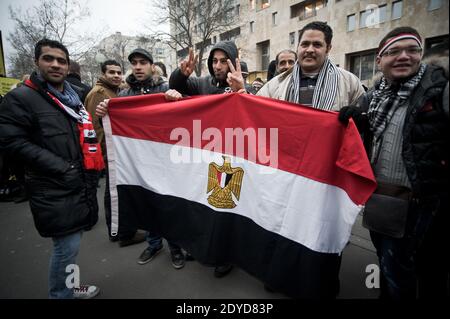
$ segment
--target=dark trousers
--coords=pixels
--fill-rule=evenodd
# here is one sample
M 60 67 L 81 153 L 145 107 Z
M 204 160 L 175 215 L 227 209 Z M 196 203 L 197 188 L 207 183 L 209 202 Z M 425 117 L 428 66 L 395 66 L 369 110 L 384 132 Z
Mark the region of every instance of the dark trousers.
M 443 235 L 449 230 L 447 204 L 437 198 L 430 200 L 411 204 L 408 215 L 405 234 L 403 238 L 395 238 L 371 231 L 370 235 L 373 243 L 376 248 L 380 266 L 380 287 L 381 291 L 380 298 L 389 299 L 444 298 L 449 295 L 449 266 L 448 262 L 449 256 L 448 238 Z

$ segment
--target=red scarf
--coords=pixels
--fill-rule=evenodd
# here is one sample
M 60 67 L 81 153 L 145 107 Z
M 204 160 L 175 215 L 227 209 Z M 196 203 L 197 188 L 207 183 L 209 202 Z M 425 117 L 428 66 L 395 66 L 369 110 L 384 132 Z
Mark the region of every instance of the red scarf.
M 77 125 L 79 132 L 79 139 L 83 157 L 83 164 L 85 169 L 90 170 L 95 170 L 99 171 L 105 168 L 101 148 L 97 140 L 95 131 L 92 122 L 92 118 L 89 112 L 88 113 L 82 104 L 78 113 L 77 113 L 72 109 L 66 106 L 62 103 L 54 96 L 50 92 L 46 91 L 44 92 L 50 97 L 53 102 L 71 117 L 77 120 Z M 26 80 L 25 85 L 39 92 L 39 88 L 30 80 Z

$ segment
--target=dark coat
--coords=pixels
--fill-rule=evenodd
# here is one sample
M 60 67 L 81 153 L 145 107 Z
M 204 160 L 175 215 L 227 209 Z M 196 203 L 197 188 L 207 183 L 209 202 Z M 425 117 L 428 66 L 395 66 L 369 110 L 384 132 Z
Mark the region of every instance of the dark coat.
M 91 90 L 92 88 L 89 86 L 81 82 L 81 78 L 79 75 L 75 74 L 69 74 L 66 79 L 79 94 L 82 102 L 85 103 L 85 100 L 88 94 Z
M 156 79 L 151 77 L 144 81 L 138 81 L 132 73 L 127 77 L 126 81 L 130 87 L 119 92 L 119 97 L 128 96 L 134 96 L 144 94 L 164 93 L 169 89 L 169 85 L 165 80 L 160 77 Z
M 449 151 L 450 147 L 449 130 L 448 80 L 445 75 L 445 69 L 429 64 L 423 76 L 421 81 L 408 100 L 408 108 L 403 129 L 403 135 L 402 156 L 410 183 L 415 197 L 427 197 L 441 194 L 446 197 L 449 190 L 449 182 L 448 178 L 449 168 Z M 368 109 L 374 90 L 379 86 L 379 80 L 372 89 L 358 101 L 363 111 Z M 370 132 L 365 132 L 363 137 L 369 154 L 371 150 L 371 142 L 372 138 Z
M 30 205 L 36 227 L 42 237 L 54 237 L 66 235 L 82 230 L 89 230 L 98 220 L 98 206 L 96 196 L 97 172 L 85 170 L 82 165 L 82 153 L 79 141 L 79 132 L 76 121 L 69 116 L 44 93 L 47 84 L 38 78 L 35 72 L 31 77 L 31 81 L 38 87 L 38 91 L 24 85 L 8 93 L 0 107 L 0 151 L 7 151 L 12 157 L 25 163 L 25 181 L 30 197 Z

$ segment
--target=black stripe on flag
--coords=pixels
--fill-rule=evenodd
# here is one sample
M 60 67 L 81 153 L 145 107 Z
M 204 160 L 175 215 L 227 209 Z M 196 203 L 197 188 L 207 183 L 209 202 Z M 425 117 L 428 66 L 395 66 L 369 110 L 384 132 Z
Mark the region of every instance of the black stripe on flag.
M 339 254 L 330 254 L 315 252 L 300 244 L 275 233 L 265 230 L 250 219 L 237 214 L 216 211 L 205 205 L 177 197 L 157 194 L 139 186 L 123 185 L 118 185 L 119 205 L 119 227 L 136 228 L 148 230 L 154 234 L 158 234 L 170 241 L 179 245 L 192 254 L 196 260 L 205 265 L 212 266 L 230 263 L 239 267 L 255 277 L 261 280 L 275 290 L 295 298 L 331 298 L 335 297 L 340 258 Z

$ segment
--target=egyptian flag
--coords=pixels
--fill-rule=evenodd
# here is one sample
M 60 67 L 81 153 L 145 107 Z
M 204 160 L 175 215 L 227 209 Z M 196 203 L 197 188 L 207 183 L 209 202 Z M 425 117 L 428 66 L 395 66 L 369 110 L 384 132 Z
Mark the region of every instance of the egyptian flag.
M 292 297 L 309 298 L 333 297 L 340 260 L 339 256 L 348 241 L 356 217 L 376 186 L 375 180 L 357 129 L 351 120 L 348 126 L 341 125 L 335 112 L 322 111 L 286 102 L 244 94 L 225 94 L 194 97 L 175 102 L 166 102 L 162 94 L 111 99 L 109 106 L 109 116 L 104 119 L 107 144 L 112 205 L 112 232 L 122 225 L 146 229 L 178 244 L 193 255 L 197 261 L 210 266 L 231 263 L 243 269 L 276 290 Z

